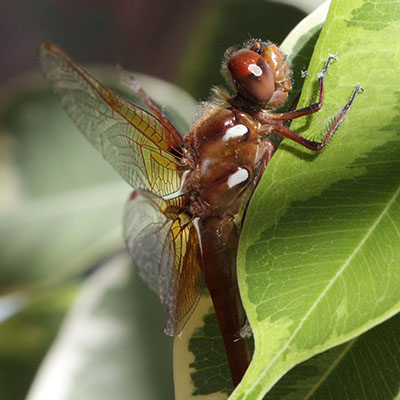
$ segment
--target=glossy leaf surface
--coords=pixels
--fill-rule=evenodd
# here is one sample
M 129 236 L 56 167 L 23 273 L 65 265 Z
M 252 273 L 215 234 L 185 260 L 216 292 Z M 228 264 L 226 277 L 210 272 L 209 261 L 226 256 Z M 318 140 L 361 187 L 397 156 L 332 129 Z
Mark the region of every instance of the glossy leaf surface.
M 265 398 L 265 400 L 299 399 L 322 400 L 334 400 L 338 399 L 349 400 L 353 399 L 368 400 L 397 400 L 399 395 L 400 335 L 400 315 L 398 314 L 392 318 L 360 336 L 314 357 L 293 368 L 275 385 Z
M 356 99 L 354 106 L 329 147 L 319 155 L 311 154 L 291 143 L 284 142 L 268 167 L 251 203 L 242 235 L 239 253 L 239 276 L 246 309 L 254 331 L 256 349 L 254 359 L 242 383 L 232 395 L 232 399 L 261 399 L 280 377 L 293 366 L 317 353 L 355 337 L 398 312 L 400 308 L 399 274 L 400 240 L 398 228 L 400 222 L 399 191 L 399 97 L 398 50 L 386 45 L 390 38 L 399 37 L 400 29 L 393 16 L 399 16 L 399 9 L 393 2 L 381 1 L 374 7 L 367 1 L 337 1 L 332 2 L 328 17 L 314 51 L 300 103 L 301 107 L 313 100 L 316 87 L 316 77 L 329 53 L 336 53 L 339 59 L 329 70 L 326 81 L 325 105 L 322 111 L 311 117 L 292 123 L 291 128 L 310 138 L 319 138 L 333 116 L 347 101 L 355 84 L 361 83 L 366 91 Z M 382 24 L 382 14 L 388 17 Z

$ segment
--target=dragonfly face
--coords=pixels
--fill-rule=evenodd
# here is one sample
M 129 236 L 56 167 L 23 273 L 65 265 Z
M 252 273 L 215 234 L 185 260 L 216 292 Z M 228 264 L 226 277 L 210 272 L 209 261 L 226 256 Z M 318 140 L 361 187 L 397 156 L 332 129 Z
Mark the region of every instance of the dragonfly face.
M 46 77 L 67 112 L 78 127 L 88 139 L 134 189 L 126 207 L 124 222 L 124 232 L 128 249 L 142 277 L 167 307 L 166 334 L 178 335 L 190 317 L 201 295 L 204 279 L 211 295 L 220 326 L 234 385 L 239 383 L 249 363 L 249 355 L 246 340 L 236 340 L 245 321 L 236 278 L 236 255 L 241 219 L 250 197 L 275 149 L 269 138 L 272 132 L 291 139 L 312 150 L 322 149 L 344 117 L 361 87 L 357 87 L 352 96 L 321 143 L 306 140 L 284 126 L 285 122 L 320 110 L 323 98 L 323 80 L 332 58 L 330 57 L 319 77 L 320 101 L 306 108 L 277 114 L 268 111 L 284 104 L 291 88 L 290 70 L 282 52 L 274 44 L 252 40 L 239 49 L 233 48 L 227 51 L 224 66 L 236 91 L 232 97 L 219 90 L 219 100 L 204 106 L 203 115 L 184 139 L 172 124 L 139 86 L 135 84 L 135 89 L 147 105 L 150 112 L 118 96 L 103 86 L 59 48 L 50 44 L 42 44 L 41 61 Z
M 238 94 L 247 99 L 251 104 L 266 108 L 274 109 L 283 105 L 287 101 L 288 93 L 292 89 L 291 80 L 291 72 L 284 55 L 277 46 L 269 43 L 263 43 L 256 40 L 253 44 L 249 43 L 248 48 L 243 48 L 236 51 L 232 49 L 228 50 L 227 59 L 227 67 L 231 75 Z

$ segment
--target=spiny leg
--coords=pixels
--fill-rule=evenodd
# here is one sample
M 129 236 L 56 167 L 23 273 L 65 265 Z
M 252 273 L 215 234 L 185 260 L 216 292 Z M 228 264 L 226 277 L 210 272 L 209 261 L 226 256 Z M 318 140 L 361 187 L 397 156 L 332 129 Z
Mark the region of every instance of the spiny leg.
M 297 134 L 297 133 L 282 125 L 274 125 L 274 131 L 278 133 L 282 136 L 294 141 L 311 150 L 315 151 L 319 151 L 323 149 L 339 126 L 345 117 L 359 92 L 364 90 L 359 83 L 355 88 L 349 100 L 337 117 L 321 142 L 311 141 Z
M 300 91 L 296 96 L 296 97 L 291 105 L 288 110 L 289 112 L 294 111 L 297 106 L 302 92 Z
M 298 94 L 296 96 L 292 103 L 288 109 L 288 111 L 292 111 L 296 109 L 297 106 L 301 96 L 302 91 L 300 90 Z M 307 71 L 301 71 L 301 78 L 305 79 L 306 77 L 307 79 L 308 75 Z
M 265 112 L 259 112 L 256 117 L 260 122 L 267 123 L 274 123 L 274 121 L 284 122 L 307 115 L 314 113 L 320 110 L 323 104 L 324 94 L 324 78 L 332 61 L 338 59 L 333 55 L 329 55 L 329 56 L 322 70 L 318 75 L 319 89 L 319 101 L 308 106 L 304 108 L 296 110 L 292 110 L 284 113 L 277 113 L 273 114 Z
M 261 179 L 265 169 L 270 161 L 277 148 L 277 147 L 270 142 L 266 143 L 267 148 L 265 154 L 265 156 L 258 172 L 254 187 L 257 187 L 258 184 Z

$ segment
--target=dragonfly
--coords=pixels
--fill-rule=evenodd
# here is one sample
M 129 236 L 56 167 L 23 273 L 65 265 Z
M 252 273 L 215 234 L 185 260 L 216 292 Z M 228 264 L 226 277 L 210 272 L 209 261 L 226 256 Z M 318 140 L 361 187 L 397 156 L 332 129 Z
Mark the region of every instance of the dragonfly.
M 320 142 L 310 140 L 289 129 L 286 124 L 294 119 L 318 112 L 323 105 L 325 76 L 334 57 L 330 55 L 318 76 L 319 88 L 319 100 L 306 108 L 295 109 L 296 104 L 286 112 L 273 112 L 285 104 L 292 89 L 291 70 L 283 52 L 274 43 L 251 39 L 242 45 L 227 49 L 222 68 L 231 90 L 216 89 L 213 100 L 203 105 L 199 118 L 195 121 L 187 135 L 182 136 L 160 108 L 138 84 L 134 86 L 147 108 L 132 103 L 107 89 L 57 46 L 49 43 L 42 44 L 40 57 L 45 76 L 69 116 L 90 142 L 133 188 L 126 206 L 123 227 L 127 248 L 142 278 L 167 307 L 165 331 L 168 335 L 179 335 L 192 314 L 206 285 L 212 300 L 224 343 L 229 367 L 234 387 L 239 384 L 250 362 L 250 355 L 247 339 L 237 337 L 247 320 L 240 297 L 236 272 L 236 258 L 240 230 L 249 200 L 277 146 L 272 138 L 277 135 L 291 140 L 313 151 L 319 151 L 323 149 L 346 116 L 358 93 L 362 89 L 360 85 L 355 86 L 349 100 L 338 114 Z

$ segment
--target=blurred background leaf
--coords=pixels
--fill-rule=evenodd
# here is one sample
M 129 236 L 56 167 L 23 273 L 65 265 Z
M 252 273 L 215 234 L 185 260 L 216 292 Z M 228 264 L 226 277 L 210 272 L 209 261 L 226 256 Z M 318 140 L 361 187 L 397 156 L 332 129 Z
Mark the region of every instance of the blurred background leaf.
M 33 379 L 47 349 L 56 336 L 65 315 L 76 295 L 80 286 L 78 282 L 72 282 L 62 286 L 44 290 L 34 296 L 34 300 L 26 293 L 18 293 L 8 297 L 0 298 L 0 362 L 2 366 L 0 376 L 0 399 L 24 399 L 30 383 Z M 7 318 L 6 311 L 13 311 L 25 305 L 25 309 L 11 318 Z
M 98 400 L 139 398 L 148 399 L 173 398 L 173 384 L 171 362 L 172 338 L 165 335 L 159 325 L 165 316 L 164 310 L 159 305 L 158 299 L 149 292 L 132 268 L 129 256 L 124 252 L 105 263 L 88 278 L 80 295 L 62 326 L 57 339 L 41 368 L 34 385 L 28 397 L 29 400 L 51 400 L 56 399 L 73 400 L 77 399 Z
M 31 78 L 25 89 L 10 87 L 2 95 L 9 100 L 3 102 L 0 116 L 3 138 L 12 144 L 3 159 L 7 169 L 7 176 L 15 179 L 9 186 L 17 188 L 3 200 L 0 215 L 0 285 L 3 296 L 0 300 L 0 321 L 5 320 L 0 326 L 0 362 L 10 366 L 2 377 L 4 385 L 0 389 L 17 399 L 23 397 L 44 354 L 56 334 L 62 318 L 74 299 L 70 296 L 63 302 L 65 290 L 72 285 L 76 288 L 84 284 L 85 277 L 116 252 L 124 248 L 121 232 L 122 207 L 131 189 L 90 145 L 71 123 L 60 107 L 57 98 L 42 84 L 36 84 L 36 78 Z M 181 115 L 177 125 L 186 130 L 194 103 L 193 99 L 176 87 L 154 78 L 138 76 L 144 86 L 156 99 L 166 105 L 166 112 L 176 116 L 179 109 Z M 151 311 L 153 322 L 159 329 L 150 329 L 145 335 L 158 343 L 164 343 L 165 349 L 162 359 L 158 356 L 152 362 L 169 367 L 164 372 L 170 383 L 170 394 L 172 390 L 172 342 L 163 337 L 164 311 L 159 304 L 158 313 Z M 124 88 L 115 86 L 120 74 L 115 70 L 101 68 L 95 71 L 96 76 L 105 76 L 107 84 L 123 92 Z M 142 304 L 143 294 L 134 291 L 135 303 Z M 24 340 L 32 344 L 29 349 L 24 346 Z M 64 307 L 55 309 L 55 305 L 61 302 Z M 12 318 L 13 314 L 25 308 L 23 312 Z M 148 289 L 143 285 L 142 290 L 150 296 Z M 150 312 L 150 308 L 144 305 L 144 313 Z M 20 368 L 24 368 L 24 374 L 19 373 Z M 11 342 L 15 350 L 10 352 Z M 50 291 L 52 295 L 42 296 Z M 151 298 L 158 305 L 156 297 Z M 116 327 L 120 321 L 116 318 Z

